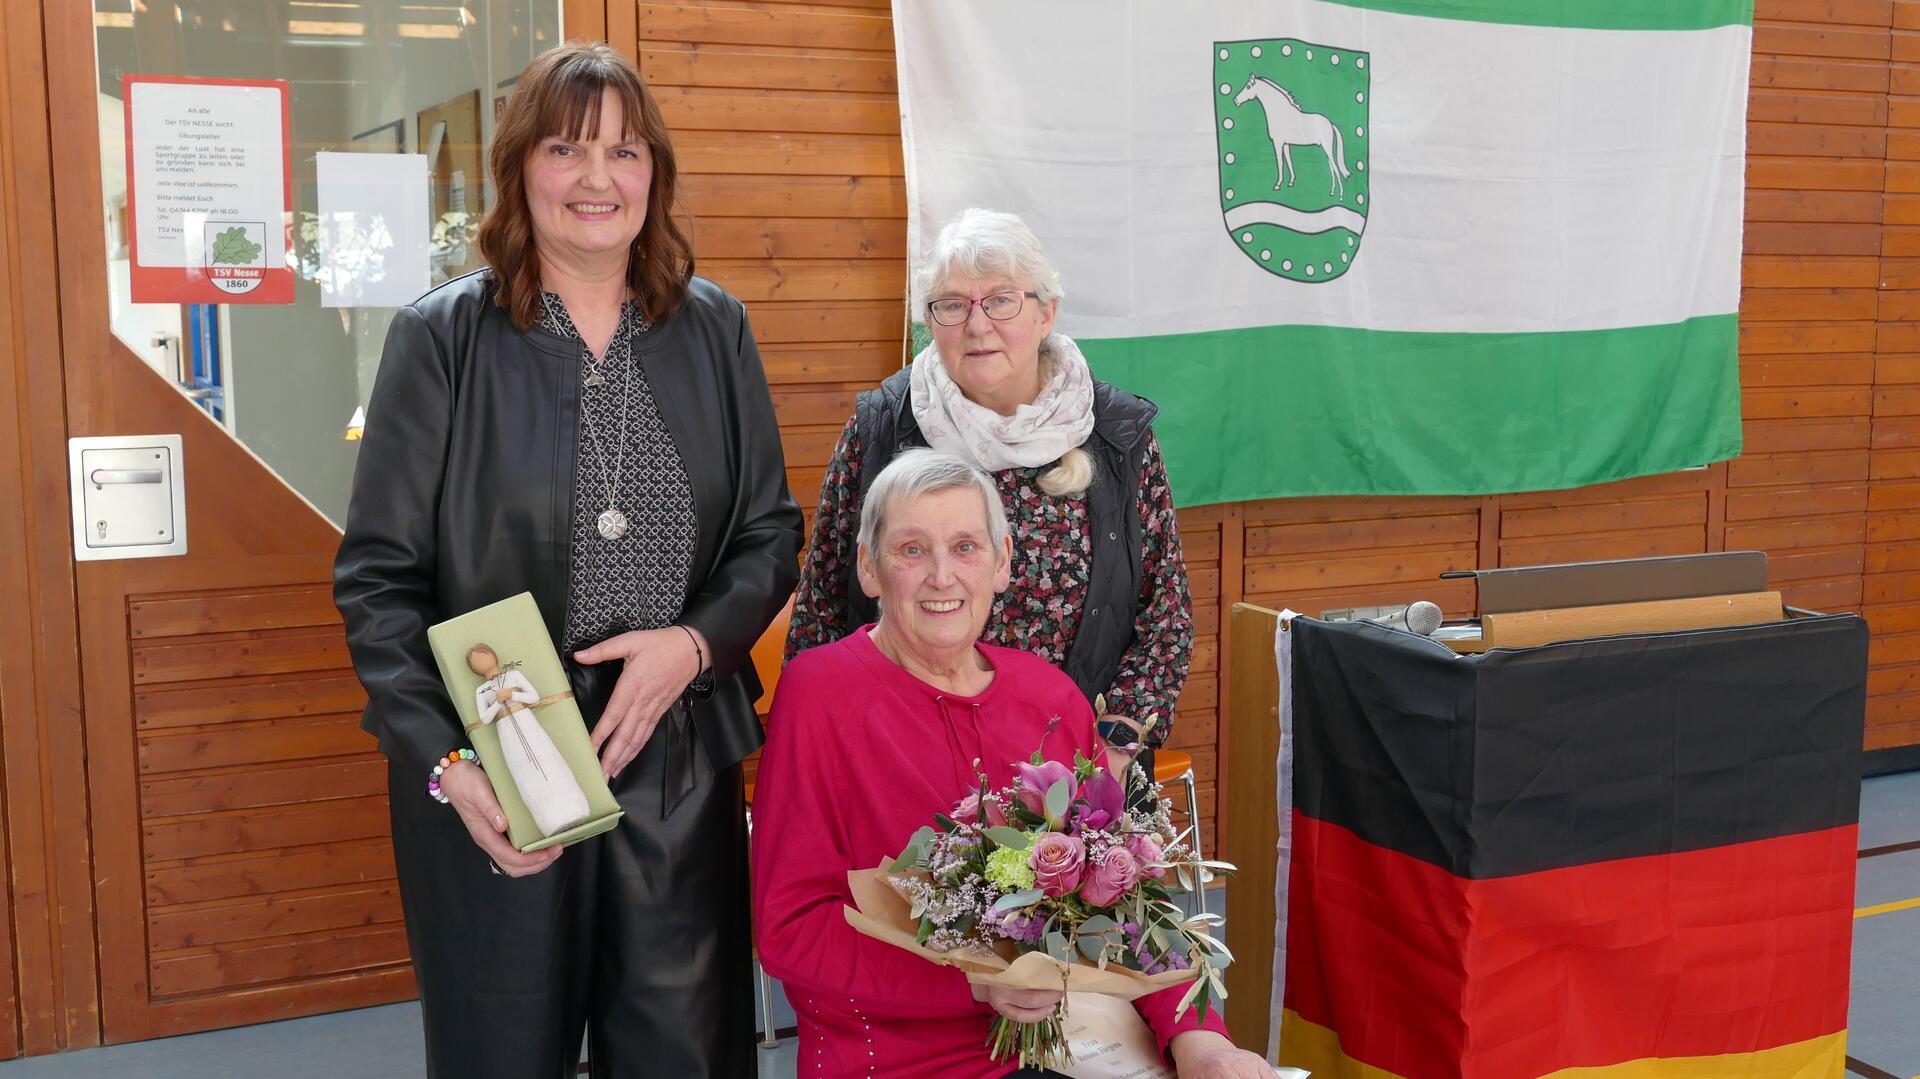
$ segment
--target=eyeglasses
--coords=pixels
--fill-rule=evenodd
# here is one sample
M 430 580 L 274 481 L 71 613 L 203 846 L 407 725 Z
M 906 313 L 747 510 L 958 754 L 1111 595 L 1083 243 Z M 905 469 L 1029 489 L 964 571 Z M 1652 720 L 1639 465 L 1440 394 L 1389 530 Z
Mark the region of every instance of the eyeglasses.
M 944 298 L 931 301 L 926 307 L 930 320 L 942 326 L 957 326 L 967 322 L 973 305 L 979 305 L 988 318 L 997 321 L 1004 321 L 1014 318 L 1022 310 L 1024 297 L 1039 299 L 1037 293 L 1029 291 L 1005 291 L 991 294 L 976 300 L 957 298 Z

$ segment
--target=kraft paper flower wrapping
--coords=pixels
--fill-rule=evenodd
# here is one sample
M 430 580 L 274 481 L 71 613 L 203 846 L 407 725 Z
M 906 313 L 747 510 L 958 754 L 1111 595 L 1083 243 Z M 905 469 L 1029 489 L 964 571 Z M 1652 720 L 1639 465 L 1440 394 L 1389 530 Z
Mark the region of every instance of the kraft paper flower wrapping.
M 1150 976 L 1110 962 L 1104 970 L 1092 962 L 1078 959 L 1067 963 L 1042 952 L 1016 953 L 1012 941 L 1002 943 L 1006 954 L 975 948 L 941 953 L 915 941 L 917 925 L 909 900 L 898 891 L 890 878 L 914 874 L 889 872 L 890 860 L 872 869 L 848 871 L 848 882 L 854 905 L 842 909 L 848 924 L 862 934 L 921 956 L 930 962 L 954 966 L 965 972 L 970 983 L 1017 989 L 1037 989 L 1099 994 L 1129 1001 L 1166 988 L 1191 982 L 1200 972 L 1196 969 L 1169 971 Z

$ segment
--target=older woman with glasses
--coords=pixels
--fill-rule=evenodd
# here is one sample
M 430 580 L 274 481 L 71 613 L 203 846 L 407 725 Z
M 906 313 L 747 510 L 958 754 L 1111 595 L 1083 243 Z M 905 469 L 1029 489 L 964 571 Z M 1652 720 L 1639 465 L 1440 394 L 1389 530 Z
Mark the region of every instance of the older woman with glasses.
M 857 522 L 872 479 L 902 448 L 924 445 L 956 456 L 990 475 L 1011 520 L 1012 578 L 986 617 L 983 641 L 1033 652 L 1063 669 L 1090 702 L 1103 694 L 1109 713 L 1100 733 L 1113 746 L 1138 743 L 1146 717 L 1159 719 L 1144 735 L 1147 747 L 1162 743 L 1191 658 L 1192 605 L 1169 485 L 1152 427 L 1154 404 L 1096 379 L 1072 339 L 1053 331 L 1063 290 L 1035 235 L 1014 215 L 970 208 L 942 229 L 915 280 L 918 311 L 933 339 L 910 366 L 861 396 L 828 465 L 788 636 L 787 656 L 840 639 L 877 618 L 876 603 L 855 584 Z
M 847 872 L 872 867 L 897 852 L 912 833 L 977 785 L 977 768 L 997 787 L 1012 781 L 1013 763 L 1035 752 L 1062 765 L 1097 752 L 1094 714 L 1077 688 L 1053 666 L 1025 651 L 980 640 L 996 595 L 1008 586 L 1015 546 L 997 484 L 953 455 L 913 448 L 878 468 L 855 531 L 860 594 L 880 600 L 880 620 L 797 658 L 782 676 L 768 721 L 769 739 L 759 771 L 753 852 L 754 926 L 762 963 L 785 987 L 797 1015 L 802 1076 L 913 1076 L 917 1079 L 1035 1079 L 1058 1074 L 991 1060 L 986 1038 L 995 1013 L 1023 1023 L 1044 1019 L 1062 998 L 1058 990 L 1016 990 L 970 985 L 965 975 L 854 932 L 841 913 L 851 901 Z M 1231 1045 L 1220 1013 L 1178 1009 L 1186 987 L 1176 986 L 1139 998 L 1136 1011 L 1181 1079 L 1271 1079 L 1273 1071 L 1260 1057 Z

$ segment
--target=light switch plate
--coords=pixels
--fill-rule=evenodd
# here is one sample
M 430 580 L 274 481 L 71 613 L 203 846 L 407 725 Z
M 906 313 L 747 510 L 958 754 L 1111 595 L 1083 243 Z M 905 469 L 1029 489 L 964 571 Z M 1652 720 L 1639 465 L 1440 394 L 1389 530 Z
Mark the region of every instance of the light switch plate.
M 187 553 L 182 437 L 177 434 L 159 435 L 90 437 L 69 439 L 70 492 L 73 521 L 74 558 L 78 561 L 173 556 Z

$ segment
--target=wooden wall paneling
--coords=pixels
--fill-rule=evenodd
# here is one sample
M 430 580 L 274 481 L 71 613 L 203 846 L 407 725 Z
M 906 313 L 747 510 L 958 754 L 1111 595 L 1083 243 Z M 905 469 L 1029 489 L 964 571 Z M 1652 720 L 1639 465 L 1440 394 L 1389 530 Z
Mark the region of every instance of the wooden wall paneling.
M 1275 610 L 1288 608 L 1313 617 L 1333 608 L 1400 603 L 1423 597 L 1438 603 L 1449 618 L 1473 614 L 1475 599 L 1471 582 L 1436 580 L 1442 571 L 1480 567 L 1482 498 L 1439 497 L 1435 498 L 1331 498 L 1270 501 L 1244 504 L 1242 599 Z
M 1575 561 L 1697 553 L 1709 549 L 1707 527 L 1710 516 L 1710 485 L 1715 475 L 1710 469 L 1698 469 L 1565 491 L 1502 495 L 1496 501 L 1498 517 L 1498 566 L 1519 566 Z
M 1920 144 L 1920 4 L 1903 0 L 1893 5 L 1889 100 L 1888 178 L 1883 200 L 1884 239 L 1873 401 L 1862 608 L 1874 630 L 1870 653 L 1867 748 L 1920 743 L 1920 599 L 1920 325 Z
M 0 230 L 6 234 L 0 271 L 1 374 L 10 402 L 1 412 L 0 495 L 14 509 L 0 530 L 0 668 L 0 756 L 4 765 L 11 931 L 21 1051 L 36 1054 L 97 1044 L 100 1038 L 94 958 L 94 904 L 85 793 L 87 781 L 75 587 L 66 510 L 65 422 L 71 407 L 62 375 L 61 295 L 48 266 L 57 248 L 49 207 L 57 189 L 51 143 L 43 3 L 30 1 L 0 6 L 0 66 L 6 83 L 0 111 Z M 90 127 L 83 140 L 98 142 Z
M 1792 604 L 1832 610 L 1858 609 L 1862 599 L 1872 406 L 1871 350 L 1877 349 L 1882 231 L 1880 210 L 1861 197 L 1887 183 L 1887 63 L 1892 5 L 1884 0 L 1839 4 L 1763 0 L 1757 4 L 1750 111 L 1746 255 L 1743 265 L 1741 364 L 1746 450 L 1726 467 L 1718 520 L 1709 522 L 1720 547 L 1767 550 L 1773 579 Z
M 1225 710 L 1223 706 L 1225 626 L 1218 618 L 1227 590 L 1222 570 L 1225 552 L 1224 535 L 1229 507 L 1209 506 L 1179 511 L 1178 522 L 1196 617 L 1190 667 L 1186 686 L 1177 702 L 1167 745 L 1192 755 L 1203 849 L 1219 850 L 1220 750 Z M 1187 827 L 1182 790 L 1176 786 L 1167 791 L 1179 810 L 1175 815 L 1176 827 Z M 1216 612 L 1216 617 L 1201 621 L 1200 611 Z
M 1863 358 L 1880 337 L 1879 260 L 1883 253 L 1881 212 L 1861 198 L 1873 173 L 1885 177 L 1889 145 L 1886 96 L 1892 7 L 1883 1 L 1830 6 L 1775 0 L 1756 7 L 1755 58 L 1749 126 L 1749 178 L 1740 342 L 1745 453 L 1727 467 L 1717 540 L 1723 549 L 1761 549 L 1768 553 L 1772 581 L 1791 604 L 1826 610 L 1859 610 L 1867 539 L 1866 507 L 1873 406 L 1873 375 Z
M 631 56 L 631 24 L 632 4 L 625 0 L 561 0 L 561 33 L 564 40 L 596 40 L 605 41 Z M 624 25 L 616 25 L 609 20 L 617 17 L 616 12 L 625 13 L 628 19 Z

